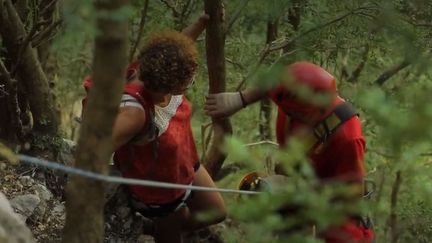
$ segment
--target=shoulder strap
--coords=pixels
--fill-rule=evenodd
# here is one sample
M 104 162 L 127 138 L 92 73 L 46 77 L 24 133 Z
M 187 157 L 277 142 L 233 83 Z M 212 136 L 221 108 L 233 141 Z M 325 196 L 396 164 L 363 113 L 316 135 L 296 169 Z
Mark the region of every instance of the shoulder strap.
M 326 141 L 329 137 L 332 134 L 346 121 L 354 116 L 358 116 L 358 114 L 352 105 L 348 102 L 345 102 L 335 108 L 333 112 L 332 112 L 325 118 L 317 124 L 314 128 L 314 134 L 317 141 L 322 143 Z
M 125 85 L 124 90 L 124 94 L 127 94 L 135 98 L 143 107 L 146 115 L 149 119 L 146 120 L 146 123 L 141 133 L 139 134 L 145 134 L 146 140 L 151 141 L 156 139 L 158 134 L 158 129 L 154 121 L 155 114 L 155 110 L 153 101 L 149 93 L 145 90 L 143 85 L 134 83 L 130 83 Z M 142 138 L 142 135 L 137 135 L 136 139 Z
M 127 94 L 135 98 L 143 107 L 146 110 L 154 112 L 154 104 L 148 92 L 145 90 L 143 85 L 134 83 L 127 83 L 124 87 L 124 94 Z
M 152 179 L 155 173 L 156 168 L 157 152 L 159 144 L 158 138 L 158 134 L 159 130 L 154 121 L 155 113 L 154 103 L 149 93 L 147 92 L 142 84 L 129 83 L 124 86 L 124 94 L 127 94 L 135 98 L 143 107 L 145 112 L 146 118 L 146 123 L 142 131 L 133 138 L 132 138 L 131 142 L 137 142 L 143 141 L 150 142 L 152 147 L 152 153 L 153 153 L 150 164 L 149 175 L 149 179 Z M 129 151 L 130 159 L 134 159 L 134 148 L 129 146 Z

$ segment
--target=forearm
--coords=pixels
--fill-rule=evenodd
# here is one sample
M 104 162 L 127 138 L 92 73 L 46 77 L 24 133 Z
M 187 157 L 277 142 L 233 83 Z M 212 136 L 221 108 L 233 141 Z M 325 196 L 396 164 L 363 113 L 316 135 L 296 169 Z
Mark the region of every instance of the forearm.
M 267 93 L 266 91 L 255 89 L 248 89 L 246 90 L 240 91 L 242 98 L 243 105 L 246 106 L 254 103 L 265 97 L 266 97 Z
M 116 119 L 113 129 L 112 135 L 113 143 L 113 147 L 114 151 L 116 150 L 128 142 L 138 134 L 142 129 L 145 123 L 146 118 L 144 110 L 138 108 L 132 107 L 121 107 Z
M 206 27 L 206 26 L 208 19 L 208 15 L 201 15 L 198 20 L 193 23 L 182 30 L 182 33 L 187 36 L 191 38 L 192 40 L 196 41 L 199 36 L 204 30 Z

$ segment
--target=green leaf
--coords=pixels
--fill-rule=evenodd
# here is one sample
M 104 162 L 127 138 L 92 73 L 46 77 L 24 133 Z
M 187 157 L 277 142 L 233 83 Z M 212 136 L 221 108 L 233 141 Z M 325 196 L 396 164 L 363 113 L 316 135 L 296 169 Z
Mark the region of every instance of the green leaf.
M 19 161 L 17 156 L 16 155 L 11 149 L 4 145 L 5 144 L 0 143 L 0 159 L 4 159 L 13 164 L 18 164 Z

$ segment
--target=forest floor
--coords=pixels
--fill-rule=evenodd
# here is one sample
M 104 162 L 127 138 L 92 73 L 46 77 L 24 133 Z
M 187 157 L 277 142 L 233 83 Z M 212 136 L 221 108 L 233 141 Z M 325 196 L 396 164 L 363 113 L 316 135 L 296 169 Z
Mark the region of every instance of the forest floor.
M 5 194 L 17 214 L 20 215 L 32 232 L 37 242 L 61 242 L 61 234 L 65 221 L 65 216 L 64 201 L 59 197 L 54 196 L 54 194 L 48 190 L 44 184 L 45 176 L 34 168 L 19 166 L 13 166 L 4 161 L 0 161 L 0 191 Z
M 48 243 L 61 242 L 62 232 L 66 219 L 64 193 L 65 176 L 55 174 L 51 171 L 43 171 L 35 167 L 24 165 L 14 166 L 4 161 L 0 161 L 0 191 L 7 197 L 15 211 L 26 223 L 32 232 L 37 242 Z M 154 242 L 153 237 L 142 233 L 143 228 L 150 221 L 137 214 L 134 214 L 126 204 L 121 194 L 116 193 L 106 204 L 105 213 L 105 242 L 110 243 L 127 243 L 131 242 L 148 243 Z M 226 222 L 194 233 L 187 236 L 187 242 L 222 242 L 221 232 L 232 222 L 228 219 Z

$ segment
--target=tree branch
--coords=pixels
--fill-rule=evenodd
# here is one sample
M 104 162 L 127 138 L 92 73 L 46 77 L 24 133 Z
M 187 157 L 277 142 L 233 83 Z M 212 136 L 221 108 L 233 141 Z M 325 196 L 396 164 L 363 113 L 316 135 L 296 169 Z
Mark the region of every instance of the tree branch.
M 314 27 L 309 29 L 302 33 L 292 39 L 280 44 L 274 44 L 270 47 L 268 51 L 274 51 L 282 49 L 290 45 L 296 41 L 304 37 L 309 34 L 327 27 L 335 23 L 339 22 L 352 15 L 355 15 L 364 10 L 368 10 L 371 8 L 364 7 L 361 7 L 354 9 L 344 14 L 337 18 L 320 25 Z
M 53 33 L 55 34 L 55 31 L 57 27 L 61 24 L 62 24 L 63 20 L 61 19 L 54 22 L 46 28 L 44 29 L 36 35 L 34 37 L 32 41 L 32 47 L 35 48 L 42 44 L 43 42 L 43 41 L 47 40 L 53 37 L 55 35 L 52 35 Z
M 362 55 L 362 58 L 361 62 L 360 62 L 352 73 L 351 77 L 347 79 L 349 80 L 346 81 L 353 83 L 357 81 L 360 74 L 363 70 L 368 58 L 369 49 L 369 45 L 367 44 L 365 47 L 364 51 Z
M 233 65 L 234 66 L 235 66 L 243 70 L 246 68 L 242 65 L 242 64 L 231 59 L 227 57 L 225 57 L 226 62 L 227 62 Z
M 130 62 L 134 59 L 135 53 L 140 42 L 141 41 L 144 30 L 144 27 L 148 10 L 149 0 L 145 0 L 144 5 L 144 7 L 141 12 L 141 17 L 139 27 L 138 35 L 136 40 L 133 44 L 129 54 L 129 62 Z
M 45 74 L 42 69 L 40 63 L 37 59 L 33 50 L 29 44 L 25 46 L 21 47 L 21 40 L 26 34 L 23 24 L 11 1 L 12 0 L 0 0 L 0 34 L 2 38 L 2 42 L 12 63 L 17 63 L 17 67 L 13 68 L 19 72 L 19 80 L 23 85 L 27 94 L 26 98 L 28 99 L 34 123 L 33 130 L 35 132 L 50 136 L 56 135 L 59 123 L 59 118 L 55 108 L 54 102 Z M 11 67 L 11 76 L 15 77 Z M 21 54 L 18 52 L 22 48 Z
M 181 18 L 183 18 L 184 18 L 190 14 L 191 13 L 191 9 L 190 6 L 193 0 L 187 0 L 186 4 L 183 5 L 181 11 L 181 16 L 180 14 Z M 183 19 L 182 20 L 183 23 Z
M 245 8 L 247 5 L 249 1 L 250 0 L 243 0 L 236 9 L 238 10 L 229 18 L 228 23 L 226 27 L 225 34 L 227 35 L 230 31 L 232 28 L 234 24 L 238 19 L 239 18 L 241 13 Z
M 172 11 L 174 17 L 176 17 L 180 16 L 180 14 L 176 8 L 170 1 L 166 0 L 159 0 L 163 3 Z
M 9 139 L 14 142 L 16 138 L 20 140 L 23 138 L 24 132 L 21 120 L 20 119 L 20 113 L 21 113 L 18 102 L 17 91 L 17 81 L 11 77 L 5 66 L 3 62 L 0 57 L 0 78 L 6 86 L 7 105 L 9 110 L 10 118 L 14 132 L 10 132 Z
M 405 68 L 411 64 L 409 61 L 405 60 L 398 64 L 393 66 L 381 74 L 374 82 L 376 84 L 380 86 L 381 86 L 389 79 L 400 71 Z
M 53 8 L 58 1 L 59 0 L 53 0 L 51 1 L 46 5 L 45 6 L 40 12 L 39 14 L 40 16 L 44 16 L 49 13 L 47 12 L 49 11 L 53 11 L 54 8 Z M 41 1 L 41 5 L 45 2 L 43 1 Z M 42 7 L 42 6 L 39 6 L 39 10 Z
M 42 26 L 47 23 L 45 21 L 41 21 L 37 23 L 32 25 L 32 27 L 29 32 L 20 44 L 16 60 L 14 65 L 12 66 L 11 71 L 12 76 L 15 76 L 15 73 L 17 68 L 20 63 L 23 52 L 25 49 L 32 41 L 37 32 L 38 28 Z
M 248 72 L 244 78 L 240 81 L 235 90 L 238 91 L 240 91 L 245 83 L 246 83 L 246 80 L 250 79 L 259 69 L 259 68 L 262 64 L 267 56 L 270 52 L 268 51 L 269 45 L 266 45 L 266 46 L 262 52 L 261 51 L 260 57 L 258 61 L 252 69 Z M 296 52 L 297 51 L 296 49 L 292 50 L 293 51 L 283 53 L 278 59 L 279 60 L 280 58 L 288 56 Z M 277 62 L 276 60 L 273 64 Z
M 405 18 L 402 20 L 410 24 L 414 27 L 424 27 L 428 28 L 432 27 L 432 22 L 429 23 L 425 22 L 418 22 L 414 19 L 407 19 Z
M 278 40 L 276 40 L 271 43 L 267 44 L 261 52 L 260 57 L 257 63 L 254 67 L 239 84 L 235 90 L 240 90 L 248 78 L 250 78 L 258 69 L 261 65 L 265 59 L 271 52 L 287 48 L 293 45 L 297 41 L 307 35 L 313 32 L 329 26 L 342 20 L 352 15 L 359 14 L 359 11 L 370 10 L 370 8 L 366 7 L 360 7 L 350 11 L 343 15 L 335 19 L 321 25 L 316 26 L 306 31 L 291 39 L 280 44 Z M 292 49 L 292 51 L 283 55 L 288 55 L 296 51 Z

